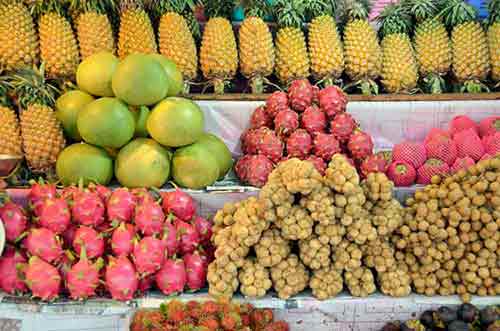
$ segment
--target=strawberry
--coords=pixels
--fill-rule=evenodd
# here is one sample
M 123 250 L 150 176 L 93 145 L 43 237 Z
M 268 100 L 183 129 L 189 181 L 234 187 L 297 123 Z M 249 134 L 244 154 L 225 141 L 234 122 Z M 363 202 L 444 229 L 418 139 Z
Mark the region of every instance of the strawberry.
M 480 138 L 474 129 L 470 128 L 461 131 L 455 134 L 453 139 L 457 145 L 458 155 L 461 158 L 469 156 L 476 161 L 482 157 L 485 152 L 485 150 Z
M 411 186 L 415 181 L 417 174 L 415 168 L 410 164 L 404 161 L 393 161 L 389 167 L 387 171 L 387 175 L 390 180 L 393 181 L 396 186 Z
M 443 135 L 437 134 L 432 137 L 425 142 L 426 153 L 428 158 L 438 159 L 450 165 L 454 163 L 458 155 L 458 151 L 456 143 L 447 135 Z
M 465 158 L 457 158 L 450 170 L 451 173 L 455 173 L 462 169 L 466 170 L 466 169 L 475 164 L 475 162 L 472 158 L 468 157 L 463 157 Z
M 500 116 L 490 116 L 480 121 L 479 126 L 479 133 L 482 138 L 486 136 L 488 136 L 497 132 L 500 132 Z
M 420 143 L 406 142 L 401 142 L 403 143 L 396 144 L 393 149 L 392 157 L 394 161 L 404 161 L 409 164 L 413 166 L 413 168 L 417 169 L 424 164 L 427 158 L 427 154 L 426 149 L 424 145 Z
M 478 127 L 477 126 L 475 122 L 467 116 L 463 115 L 460 115 L 455 117 L 450 121 L 449 126 L 449 130 L 451 134 L 452 138 L 453 137 L 458 133 L 465 130 L 472 129 L 476 134 L 479 133 Z
M 417 183 L 426 185 L 431 183 L 432 177 L 436 175 L 442 176 L 448 174 L 450 170 L 448 164 L 438 159 L 429 159 L 417 170 Z

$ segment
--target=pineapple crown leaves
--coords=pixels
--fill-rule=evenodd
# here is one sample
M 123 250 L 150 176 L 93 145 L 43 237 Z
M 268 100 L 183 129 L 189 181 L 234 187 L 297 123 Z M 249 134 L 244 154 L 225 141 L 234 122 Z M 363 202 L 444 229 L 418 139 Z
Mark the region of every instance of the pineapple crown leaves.
M 369 13 L 371 9 L 371 4 L 369 0 L 341 0 L 341 6 L 339 6 L 339 11 L 341 11 L 340 15 L 343 19 L 344 24 L 350 21 L 359 19 L 364 20 L 368 18 Z
M 414 17 L 418 22 L 422 22 L 428 19 L 437 17 L 443 5 L 443 0 L 403 0 L 402 4 Z
M 477 16 L 477 10 L 471 5 L 467 3 L 463 0 L 447 0 L 447 6 L 442 10 L 440 14 L 444 19 L 446 25 L 450 28 L 471 21 L 475 20 Z
M 249 0 L 245 2 L 244 7 L 245 17 L 258 17 L 262 19 L 269 15 L 272 15 L 272 9 L 271 7 L 266 0 Z
M 68 18 L 68 11 L 66 10 L 68 6 L 68 1 L 52 0 L 35 0 L 30 4 L 31 12 L 32 16 L 37 19 L 43 15 L 47 13 L 55 13 L 59 15 Z
M 77 10 L 87 12 L 96 12 L 100 14 L 105 14 L 111 11 L 116 11 L 116 5 L 115 1 L 111 0 L 69 0 L 69 10 Z
M 377 18 L 377 20 L 380 24 L 379 34 L 383 37 L 392 34 L 407 34 L 411 31 L 412 25 L 412 20 L 411 16 L 404 6 L 400 4 L 389 4 L 382 11 Z
M 306 15 L 307 21 L 311 21 L 313 19 L 318 16 L 325 15 L 334 16 L 337 9 L 337 4 L 335 0 L 309 0 L 306 4 Z
M 153 13 L 153 15 L 158 17 L 164 14 L 169 12 L 173 12 L 179 14 L 181 14 L 186 11 L 194 9 L 196 5 L 195 1 L 191 0 L 172 0 L 168 1 L 156 0 L 150 0 L 145 3 L 147 9 Z
M 490 25 L 497 22 L 500 22 L 500 0 L 490 0 L 488 4 L 488 11 L 489 15 L 487 19 L 488 26 L 489 25 Z
M 233 10 L 235 4 L 235 0 L 203 0 L 202 3 L 205 9 L 205 13 L 209 18 L 218 17 L 231 18 Z
M 274 11 L 277 22 L 280 27 L 290 27 L 301 28 L 305 19 L 305 10 L 306 8 L 303 0 L 276 0 L 274 6 Z

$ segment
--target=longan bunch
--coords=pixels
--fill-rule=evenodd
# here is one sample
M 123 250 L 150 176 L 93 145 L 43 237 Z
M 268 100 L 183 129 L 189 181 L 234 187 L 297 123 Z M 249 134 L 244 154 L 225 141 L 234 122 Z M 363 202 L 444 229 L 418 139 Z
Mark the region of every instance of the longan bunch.
M 345 156 L 341 154 L 335 154 L 332 158 L 325 172 L 324 181 L 330 188 L 337 192 L 348 196 L 356 193 L 358 187 L 359 189 L 360 180 L 359 176 L 355 167 L 351 165 Z
M 312 269 L 315 270 L 328 267 L 330 264 L 330 246 L 328 242 L 324 243 L 320 241 L 318 237 L 314 235 L 310 237 L 299 241 L 299 248 L 301 261 L 307 266 Z
M 292 254 L 287 258 L 271 268 L 271 278 L 273 282 L 274 288 L 277 292 L 280 299 L 287 299 L 294 295 L 296 295 L 307 287 L 309 279 L 309 274 L 307 270 L 296 255 Z
M 373 207 L 369 209 L 372 215 L 372 223 L 375 227 L 377 231 L 378 237 L 387 237 L 391 235 L 397 229 L 403 224 L 404 209 L 396 199 L 392 199 L 387 201 L 380 201 L 376 203 Z
M 300 201 L 300 205 L 308 210 L 313 220 L 323 225 L 327 225 L 335 220 L 335 209 L 334 198 L 333 193 L 329 187 L 323 187 L 315 191 L 308 195 L 303 197 Z
M 335 270 L 341 271 L 345 270 L 350 271 L 357 269 L 362 266 L 362 251 L 358 245 L 349 241 L 344 239 L 343 241 L 333 248 L 334 253 L 332 258 L 333 260 L 333 266 Z
M 325 300 L 334 297 L 342 291 L 343 287 L 343 281 L 342 274 L 331 267 L 326 267 L 318 270 L 314 270 L 308 286 L 312 289 L 313 296 L 320 300 Z
M 263 233 L 259 241 L 254 247 L 258 263 L 265 267 L 271 267 L 279 263 L 283 260 L 287 258 L 290 253 L 291 248 L 288 240 L 284 239 L 279 230 L 280 229 L 272 228 L 263 232 Z
M 366 214 L 366 210 L 364 210 L 363 206 L 366 202 L 366 198 L 361 187 L 358 187 L 352 191 L 351 195 L 335 194 L 336 218 L 339 219 L 342 224 L 346 226 L 350 225 L 357 219 L 358 219 Z
M 218 210 L 213 219 L 213 231 L 216 235 L 218 231 L 222 229 L 230 226 L 234 224 L 235 222 L 234 218 L 234 214 L 241 204 L 241 202 L 234 203 L 225 203 L 222 209 Z
M 374 268 L 378 273 L 386 272 L 395 268 L 396 266 L 395 251 L 391 243 L 385 240 L 379 238 L 375 241 L 366 244 L 362 246 L 364 258 L 363 259 L 364 265 L 370 268 Z
M 346 229 L 343 225 L 339 224 L 331 224 L 327 225 L 317 224 L 314 229 L 315 234 L 318 236 L 320 241 L 328 243 L 334 247 L 340 243 L 344 237 L 346 233 Z
M 382 292 L 387 295 L 394 297 L 401 297 L 408 296 L 411 292 L 411 279 L 407 272 L 400 270 L 395 269 L 390 271 L 380 272 L 378 276 L 379 285 Z
M 369 213 L 365 211 L 363 214 L 364 216 L 360 218 L 353 221 L 353 223 L 347 226 L 347 231 L 346 238 L 351 241 L 357 244 L 362 245 L 370 241 L 373 241 L 377 239 L 377 230 L 372 224 Z
M 233 264 L 229 264 L 224 268 L 219 268 L 215 262 L 208 265 L 207 280 L 209 287 L 209 294 L 215 297 L 232 297 L 234 293 L 238 288 L 238 274 L 237 267 Z
M 311 236 L 313 230 L 314 222 L 312 218 L 307 210 L 298 206 L 293 206 L 288 216 L 279 219 L 275 224 L 281 229 L 281 233 L 284 238 L 290 240 L 298 240 L 305 239 Z
M 242 267 L 239 272 L 238 277 L 240 284 L 240 289 L 243 295 L 247 297 L 257 298 L 265 296 L 266 292 L 271 288 L 272 284 L 268 270 L 252 258 L 250 259 L 246 259 Z
M 221 268 L 226 268 L 227 265 L 233 265 L 237 268 L 243 267 L 244 259 L 249 254 L 249 249 L 247 246 L 241 245 L 235 240 L 228 240 L 221 245 L 216 248 L 214 255 L 215 255 L 215 259 L 214 263 Z
M 393 190 L 394 186 L 393 182 L 389 180 L 387 176 L 384 173 L 378 172 L 376 173 L 369 173 L 366 178 L 362 183 L 362 186 L 364 190 L 366 197 L 373 202 L 382 201 L 390 201 L 393 197 Z
M 360 267 L 350 271 L 346 271 L 344 274 L 344 278 L 349 291 L 352 296 L 359 297 L 365 297 L 375 292 L 376 288 L 375 282 L 373 274 L 370 269 L 364 267 Z
M 278 173 L 280 173 L 282 182 L 286 187 L 289 192 L 293 194 L 300 193 L 303 195 L 307 195 L 323 187 L 323 179 L 320 173 L 316 169 L 313 163 L 300 160 L 296 158 L 292 158 L 286 162 L 279 163 L 278 167 L 276 168 Z
M 238 209 L 235 212 L 233 217 L 236 222 L 232 226 L 232 235 L 240 244 L 245 246 L 250 247 L 258 243 L 262 233 L 270 224 L 259 215 L 259 206 L 257 198 L 253 197 L 250 197 L 242 203 Z

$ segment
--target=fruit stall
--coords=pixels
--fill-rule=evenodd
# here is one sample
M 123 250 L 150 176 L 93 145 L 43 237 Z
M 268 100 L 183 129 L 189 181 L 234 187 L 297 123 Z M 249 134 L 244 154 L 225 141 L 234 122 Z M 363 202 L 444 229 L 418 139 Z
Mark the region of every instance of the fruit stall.
M 139 0 L 0 0 L 0 330 L 264 331 L 345 330 L 422 331 L 500 330 L 500 0 L 476 1 L 454 0 L 341 0 L 187 0 L 165 1 Z

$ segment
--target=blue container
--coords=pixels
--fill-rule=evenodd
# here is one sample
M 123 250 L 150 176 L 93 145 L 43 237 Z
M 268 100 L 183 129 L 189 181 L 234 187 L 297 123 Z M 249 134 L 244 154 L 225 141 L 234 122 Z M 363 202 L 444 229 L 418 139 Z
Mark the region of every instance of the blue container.
M 488 0 L 468 0 L 467 2 L 476 8 L 479 14 L 479 17 L 481 20 L 486 18 L 488 16 L 487 5 Z
M 235 22 L 239 22 L 243 21 L 245 16 L 244 13 L 244 9 L 242 5 L 238 5 L 233 8 L 232 19 Z

